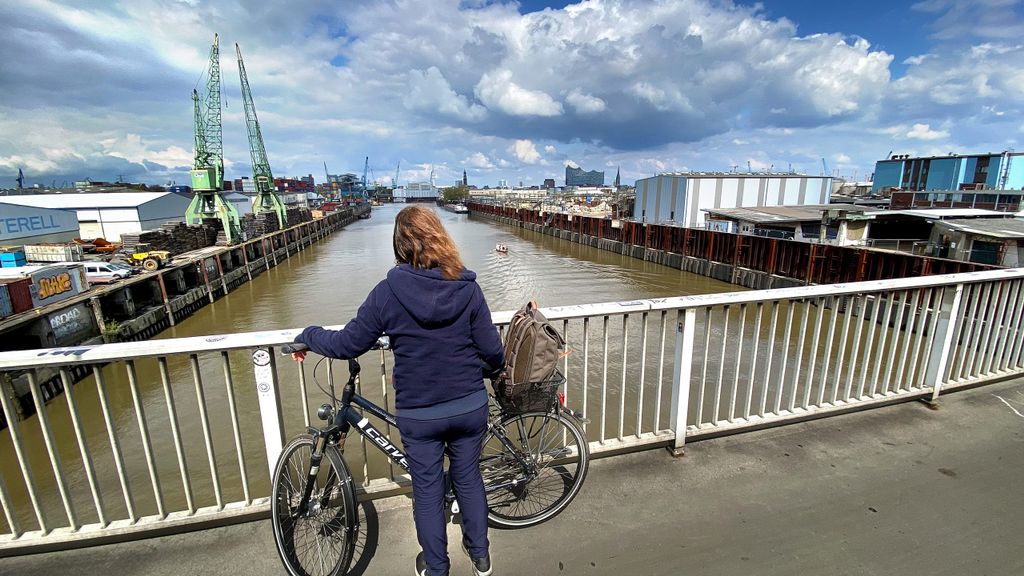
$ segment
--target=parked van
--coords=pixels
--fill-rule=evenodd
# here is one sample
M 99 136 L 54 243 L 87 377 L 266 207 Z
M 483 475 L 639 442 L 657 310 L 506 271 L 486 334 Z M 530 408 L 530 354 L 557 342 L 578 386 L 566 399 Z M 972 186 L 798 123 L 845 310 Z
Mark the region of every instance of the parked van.
M 131 276 L 131 270 L 112 263 L 100 262 L 80 262 L 85 266 L 87 279 L 90 284 L 102 284 L 111 283 Z

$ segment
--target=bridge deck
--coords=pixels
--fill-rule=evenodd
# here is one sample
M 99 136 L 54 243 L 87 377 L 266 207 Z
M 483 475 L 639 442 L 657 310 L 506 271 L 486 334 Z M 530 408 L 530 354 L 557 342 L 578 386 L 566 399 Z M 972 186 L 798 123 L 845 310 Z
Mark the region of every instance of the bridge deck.
M 678 460 L 659 450 L 597 460 L 579 497 L 564 514 L 545 524 L 528 530 L 491 532 L 495 574 L 611 575 L 847 574 L 1024 575 L 1024 556 L 1019 549 L 1024 526 L 1024 379 L 1018 379 L 942 397 L 939 411 L 913 403 L 696 443 Z M 24 576 L 59 574 L 128 574 L 151 575 L 214 574 L 282 575 L 266 521 L 128 543 L 0 560 L 0 573 Z M 368 549 L 352 574 L 410 574 L 417 548 L 407 499 L 375 502 Z M 458 526 L 449 527 L 454 575 L 471 574 L 468 562 L 457 547 Z

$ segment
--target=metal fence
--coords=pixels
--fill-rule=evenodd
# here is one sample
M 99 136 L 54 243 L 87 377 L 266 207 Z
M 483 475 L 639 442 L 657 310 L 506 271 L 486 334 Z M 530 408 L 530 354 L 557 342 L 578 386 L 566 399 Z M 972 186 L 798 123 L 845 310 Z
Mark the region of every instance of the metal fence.
M 550 308 L 543 311 L 566 336 L 570 353 L 562 360 L 567 404 L 584 413 L 592 452 L 597 455 L 646 446 L 664 446 L 679 452 L 689 440 L 920 397 L 935 398 L 942 391 L 1018 374 L 1024 369 L 1022 323 L 1024 316 L 1024 268 L 918 278 Z M 0 506 L 0 556 L 218 524 L 268 513 L 269 473 L 284 440 L 304 430 L 324 396 L 317 388 L 345 375 L 343 362 L 294 364 L 275 353 L 298 332 L 283 330 L 0 354 L 0 400 L 10 428 L 0 434 Z M 408 482 L 378 453 L 352 441 L 345 452 L 365 498 L 395 492 Z M 374 351 L 363 358 L 362 393 L 383 405 L 393 407 L 389 380 L 391 356 Z M 38 382 L 54 369 L 61 375 L 65 392 L 47 402 Z M 19 421 L 19 396 L 34 404 L 36 415 Z M 92 375 L 71 385 L 78 366 L 87 366 Z M 499 312 L 493 319 L 502 328 L 512 312 Z

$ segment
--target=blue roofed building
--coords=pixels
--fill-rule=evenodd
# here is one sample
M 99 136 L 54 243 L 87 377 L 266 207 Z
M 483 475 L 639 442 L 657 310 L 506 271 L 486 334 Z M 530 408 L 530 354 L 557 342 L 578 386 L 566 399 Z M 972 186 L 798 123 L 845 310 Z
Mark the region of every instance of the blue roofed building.
M 1024 153 L 1009 151 L 999 153 L 965 155 L 951 154 L 946 156 L 914 157 L 907 155 L 893 155 L 887 159 L 876 162 L 872 190 L 872 194 L 885 193 L 895 189 L 914 191 L 941 190 L 1024 190 Z

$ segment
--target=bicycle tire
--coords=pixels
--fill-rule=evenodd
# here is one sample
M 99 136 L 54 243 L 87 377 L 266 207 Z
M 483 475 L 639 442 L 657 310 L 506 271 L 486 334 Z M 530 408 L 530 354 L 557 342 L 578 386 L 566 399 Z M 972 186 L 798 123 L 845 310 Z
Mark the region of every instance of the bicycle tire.
M 291 576 L 339 576 L 346 572 L 352 560 L 358 531 L 358 518 L 351 474 L 341 455 L 335 447 L 327 447 L 316 477 L 316 484 L 309 500 L 319 507 L 314 513 L 292 518 L 291 511 L 297 506 L 302 494 L 302 488 L 309 470 L 309 462 L 314 446 L 313 437 L 302 434 L 290 441 L 281 452 L 274 470 L 271 498 L 271 519 L 276 547 L 283 563 Z M 305 561 L 303 552 L 311 552 L 312 561 Z
M 531 412 L 503 418 L 499 425 L 500 431 L 490 430 L 482 448 L 481 467 L 487 496 L 488 516 L 491 525 L 500 528 L 522 528 L 537 525 L 552 518 L 565 509 L 578 493 L 585 479 L 589 466 L 589 447 L 584 434 L 575 423 L 561 414 L 549 412 Z M 509 442 L 515 447 L 516 455 L 494 434 L 504 431 Z M 517 455 L 528 463 L 525 467 Z M 543 503 L 546 498 L 554 498 L 549 502 Z

